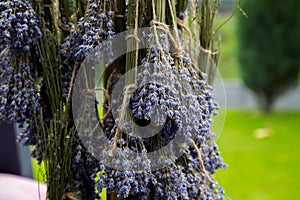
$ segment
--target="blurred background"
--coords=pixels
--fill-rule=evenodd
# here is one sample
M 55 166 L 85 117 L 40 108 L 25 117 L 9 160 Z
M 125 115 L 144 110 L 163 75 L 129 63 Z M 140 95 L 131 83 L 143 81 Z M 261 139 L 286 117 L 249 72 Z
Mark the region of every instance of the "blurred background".
M 300 89 L 299 85 L 300 31 L 300 2 L 296 0 L 279 1 L 263 0 L 243 0 L 239 8 L 237 0 L 222 0 L 221 9 L 215 24 L 217 28 L 225 22 L 235 10 L 234 16 L 220 28 L 218 33 L 222 38 L 222 45 L 220 59 L 218 67 L 223 81 L 226 95 L 226 116 L 224 126 L 220 133 L 217 141 L 223 157 L 229 168 L 225 170 L 217 171 L 216 178 L 225 189 L 228 197 L 234 200 L 263 200 L 300 199 L 300 195 L 298 191 L 300 187 Z M 224 87 L 218 79 L 215 86 L 217 93 Z M 220 126 L 218 119 L 214 126 Z

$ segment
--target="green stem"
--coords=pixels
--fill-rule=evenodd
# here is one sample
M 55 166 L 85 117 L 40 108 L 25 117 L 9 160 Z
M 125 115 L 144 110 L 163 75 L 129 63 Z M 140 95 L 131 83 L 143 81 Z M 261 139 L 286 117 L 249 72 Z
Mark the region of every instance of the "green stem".
M 157 19 L 158 23 L 159 22 L 165 23 L 166 21 L 166 0 L 155 0 L 155 7 Z
M 38 41 L 38 46 L 40 57 L 41 74 L 43 78 L 44 88 L 48 100 L 52 118 L 51 118 L 49 123 L 45 123 L 42 112 L 39 119 L 40 126 L 37 127 L 37 134 L 41 141 L 43 155 L 43 159 L 45 163 L 47 176 L 47 184 L 48 186 L 47 197 L 52 200 L 61 200 L 64 195 L 64 190 L 67 183 L 72 183 L 71 163 L 72 153 L 71 149 L 73 140 L 75 134 L 75 130 L 73 126 L 68 124 L 68 114 L 66 114 L 69 110 L 69 106 L 63 103 L 62 92 L 62 86 L 61 73 L 59 69 L 61 61 L 59 54 L 58 33 L 56 30 L 54 25 L 49 27 L 53 30 L 48 33 L 45 20 L 52 21 L 51 15 L 41 15 L 42 7 L 45 5 L 41 3 L 36 5 L 36 10 L 40 15 L 40 23 L 39 27 L 41 28 L 43 34 L 42 38 Z
M 77 18 L 78 21 L 81 17 L 84 17 L 87 7 L 87 1 L 83 0 L 74 0 L 74 7 Z
M 119 1 L 114 1 L 116 2 L 115 9 L 115 27 L 116 34 L 120 33 L 126 30 L 126 21 L 125 17 L 126 5 L 126 0 L 117 0 Z
M 128 5 L 128 15 L 127 24 L 129 28 L 128 34 L 127 43 L 128 50 L 126 56 L 126 65 L 125 70 L 126 72 L 125 82 L 126 84 L 124 85 L 129 85 L 134 83 L 135 77 L 134 78 L 134 73 L 127 73 L 128 72 L 138 66 L 135 66 L 136 56 L 136 50 L 132 51 L 129 50 L 135 49 L 136 45 L 137 41 L 138 43 L 135 33 L 136 32 L 132 29 L 135 29 L 136 25 L 136 2 L 139 0 L 129 0 Z
M 215 40 L 213 30 L 213 25 L 214 19 L 217 13 L 217 7 L 219 3 L 219 0 L 215 1 L 203 0 L 202 3 L 201 14 L 200 29 L 199 38 L 200 40 L 200 44 L 203 49 L 200 49 L 199 56 L 199 66 L 200 70 L 208 74 L 208 84 L 212 85 L 215 76 L 217 64 L 218 64 L 219 54 L 217 51 L 218 47 L 215 46 L 214 41 Z
M 182 0 L 178 1 L 176 6 L 176 10 L 177 18 L 179 16 L 181 12 L 185 12 L 185 11 L 187 8 L 188 4 L 188 0 Z

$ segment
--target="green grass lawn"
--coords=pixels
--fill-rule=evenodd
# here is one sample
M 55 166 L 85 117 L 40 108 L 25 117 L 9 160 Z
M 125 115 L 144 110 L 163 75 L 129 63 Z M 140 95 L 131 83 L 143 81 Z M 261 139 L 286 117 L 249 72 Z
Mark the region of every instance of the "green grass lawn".
M 256 111 L 241 111 L 229 110 L 227 113 L 224 128 L 218 142 L 223 157 L 228 165 L 229 163 L 229 168 L 225 170 L 219 170 L 216 175 L 217 180 L 225 189 L 228 196 L 234 200 L 293 200 L 300 199 L 300 192 L 299 194 L 300 183 L 300 112 L 282 112 L 278 111 L 271 115 L 264 115 Z M 254 132 L 265 127 L 268 137 L 264 139 L 258 139 L 254 137 Z

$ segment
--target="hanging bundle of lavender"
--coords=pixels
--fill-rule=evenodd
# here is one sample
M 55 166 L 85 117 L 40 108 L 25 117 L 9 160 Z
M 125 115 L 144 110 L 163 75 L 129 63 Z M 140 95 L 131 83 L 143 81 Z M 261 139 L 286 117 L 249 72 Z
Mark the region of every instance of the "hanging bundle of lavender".
M 223 199 L 224 190 L 213 180 L 212 175 L 216 169 L 225 167 L 219 155 L 218 149 L 213 139 L 214 135 L 210 132 L 211 114 L 218 108 L 211 93 L 211 87 L 206 84 L 199 69 L 194 64 L 188 54 L 181 48 L 182 44 L 177 29 L 175 7 L 175 1 L 162 2 L 158 1 L 151 1 L 152 14 L 151 27 L 149 31 L 142 34 L 146 35 L 146 51 L 137 51 L 127 55 L 126 66 L 127 74 L 130 69 L 136 71 L 131 75 L 126 75 L 123 93 L 114 99 L 116 105 L 120 105 L 117 110 L 118 115 L 108 114 L 104 121 L 105 134 L 110 136 L 110 145 L 105 149 L 107 157 L 112 159 L 111 163 L 120 167 L 107 167 L 102 163 L 100 168 L 105 170 L 100 176 L 97 187 L 101 191 L 104 187 L 110 192 L 115 192 L 117 197 L 121 199 L 162 199 L 166 197 L 173 199 L 190 199 L 194 198 Z M 181 137 L 167 150 L 161 151 L 159 155 L 154 156 L 156 160 L 149 153 L 159 150 L 171 142 L 176 137 Z M 155 126 L 147 129 L 147 137 L 142 137 L 140 132 L 146 130 L 135 126 L 137 125 L 144 127 L 151 123 Z M 130 36 L 134 41 L 128 45 L 137 45 L 139 38 L 134 30 Z M 181 150 L 181 156 L 176 159 L 176 153 L 179 143 L 184 146 Z M 138 2 L 136 0 L 132 10 L 138 15 Z M 161 127 L 154 136 L 149 137 L 151 131 L 157 127 Z M 170 14 L 170 27 L 166 23 L 166 13 Z M 137 29 L 137 20 L 131 27 Z M 127 18 L 130 25 L 130 12 Z M 137 65 L 141 56 L 141 65 Z
M 39 110 L 39 106 L 36 102 L 39 100 L 38 93 L 38 86 L 36 83 L 37 78 L 38 78 L 36 66 L 31 61 L 32 57 L 36 56 L 37 52 L 37 41 L 41 36 L 41 32 L 38 26 L 38 19 L 36 14 L 31 5 L 28 1 L 0 1 L 0 27 L 1 25 L 0 40 L 1 51 L 0 58 L 0 67 L 1 73 L 0 77 L 1 87 L 0 119 L 15 123 L 19 123 L 21 127 L 32 118 L 35 112 Z
M 101 192 L 107 191 L 107 199 L 224 199 L 224 190 L 214 179 L 213 175 L 217 169 L 226 167 L 221 157 L 210 128 L 212 121 L 211 117 L 218 108 L 212 93 L 212 88 L 206 81 L 211 83 L 215 69 L 210 69 L 202 55 L 197 59 L 191 48 L 200 45 L 209 52 L 214 51 L 212 24 L 218 1 L 202 1 L 201 5 L 194 1 L 156 0 L 147 1 L 141 0 L 80 0 L 4 1 L 0 0 L 0 48 L 1 52 L 0 57 L 0 119 L 16 123 L 25 128 L 19 139 L 26 145 L 34 145 L 33 157 L 45 162 L 48 188 L 47 195 L 49 199 L 99 199 Z M 200 24 L 196 25 L 199 42 L 191 43 L 192 35 L 184 22 L 186 17 L 200 19 Z M 117 44 L 122 32 L 124 43 Z M 200 16 L 196 16 L 195 11 L 200 11 Z M 213 54 L 213 59 L 217 60 L 217 54 Z M 203 72 L 209 73 L 208 80 Z

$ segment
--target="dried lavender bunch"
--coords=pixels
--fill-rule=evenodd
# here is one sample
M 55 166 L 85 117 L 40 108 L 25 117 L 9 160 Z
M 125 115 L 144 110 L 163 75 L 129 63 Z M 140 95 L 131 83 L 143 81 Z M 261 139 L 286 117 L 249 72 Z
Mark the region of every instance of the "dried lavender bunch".
M 219 153 L 217 146 L 213 140 L 214 134 L 210 132 L 211 116 L 218 108 L 211 91 L 211 87 L 206 84 L 204 76 L 193 63 L 188 54 L 178 47 L 177 43 L 169 44 L 175 38 L 170 38 L 168 27 L 154 21 L 152 25 L 154 30 L 148 37 L 147 52 L 138 69 L 137 84 L 129 88 L 133 91 L 131 98 L 122 93 L 115 104 L 120 105 L 118 109 L 119 114 L 124 112 L 123 99 L 127 98 L 125 118 L 110 112 L 103 120 L 102 127 L 106 136 L 110 139 L 109 149 L 104 149 L 102 153 L 109 159 L 112 148 L 115 155 L 112 162 L 119 166 L 118 170 L 106 165 L 103 160 L 98 163 L 98 168 L 94 168 L 93 178 L 103 170 L 97 183 L 99 192 L 105 188 L 111 193 L 116 193 L 117 199 L 163 199 L 167 196 L 171 199 L 196 199 L 200 197 L 204 199 L 224 199 L 224 190 L 212 179 L 212 174 L 218 169 L 226 167 Z M 152 164 L 147 154 L 162 147 L 172 140 L 181 128 L 184 133 L 182 138 L 187 144 L 181 157 L 175 161 L 163 155 L 157 159 L 162 162 L 169 159 L 170 166 L 151 172 Z M 163 128 L 151 139 L 138 136 L 137 129 L 133 127 L 134 123 L 144 126 L 153 121 Z M 137 162 L 127 159 L 135 152 L 142 153 L 136 158 Z M 159 28 L 166 31 L 161 34 L 155 33 L 156 26 L 164 26 Z M 161 106 L 163 114 L 155 111 L 155 106 Z M 132 170 L 131 165 L 137 165 L 142 170 Z M 171 49 L 177 50 L 173 53 Z M 167 119 L 162 117 L 167 115 Z
M 72 84 L 72 74 L 78 71 L 80 65 L 95 48 L 101 48 L 108 58 L 113 56 L 112 46 L 102 47 L 102 42 L 110 38 L 115 34 L 113 17 L 114 13 L 113 8 L 113 3 L 105 0 L 90 0 L 87 5 L 86 11 L 86 15 L 79 19 L 77 24 L 73 25 L 73 29 L 70 30 L 70 34 L 61 45 L 60 52 L 63 59 L 63 62 L 60 68 L 62 75 L 63 86 L 62 91 L 62 96 L 66 99 L 70 94 L 70 84 Z M 98 160 L 91 155 L 91 154 L 82 143 L 77 133 L 76 138 L 73 144 L 72 162 L 72 172 L 75 183 L 73 188 L 77 195 L 85 199 L 93 199 L 97 198 L 99 194 L 96 194 L 95 188 L 94 173 L 99 167 Z M 82 94 L 78 94 L 79 99 Z M 82 107 L 90 105 L 82 105 Z M 71 188 L 66 188 L 67 191 Z
M 218 108 L 211 91 L 212 89 L 204 80 L 205 75 L 198 70 L 185 51 L 171 52 L 172 45 L 169 44 L 170 39 L 167 33 L 159 34 L 158 43 L 153 33 L 148 35 L 148 47 L 147 52 L 138 69 L 137 84 L 131 88 L 132 94 L 128 99 L 126 108 L 129 110 L 126 118 L 121 122 L 120 115 L 109 114 L 104 120 L 102 125 L 106 137 L 111 138 L 111 148 L 113 148 L 114 140 L 117 140 L 115 151 L 116 155 L 113 159 L 113 163 L 120 166 L 121 170 L 109 167 L 99 161 L 99 169 L 95 171 L 94 178 L 100 170 L 104 170 L 97 182 L 98 190 L 105 188 L 110 192 L 116 192 L 118 199 L 163 199 L 167 197 L 171 199 L 196 199 L 200 197 L 211 199 L 223 199 L 224 191 L 212 177 L 215 170 L 226 167 L 214 141 L 214 134 L 210 132 L 211 116 Z M 183 133 L 182 140 L 188 144 L 180 158 L 172 161 L 164 155 L 156 159 L 163 161 L 168 159 L 170 166 L 151 171 L 152 163 L 146 153 L 160 149 L 174 139 L 176 134 L 180 134 L 180 129 Z M 134 123 L 140 126 L 145 126 L 152 122 L 163 128 L 152 138 L 144 138 L 135 132 L 142 130 L 132 128 Z M 138 162 L 125 159 L 131 156 L 133 151 L 142 153 L 141 157 L 137 157 Z M 121 106 L 125 95 L 121 94 L 116 99 L 120 100 L 116 104 Z M 131 170 L 131 165 L 139 165 L 141 170 Z M 157 106 L 163 108 L 160 112 L 155 112 Z M 103 152 L 109 157 L 110 148 Z M 124 132 L 118 134 L 118 126 Z M 122 106 L 117 110 L 122 113 Z M 201 157 L 198 156 L 201 151 Z
M 63 88 L 63 97 L 67 97 L 70 87 L 71 79 L 74 68 L 79 68 L 79 64 L 86 58 L 87 54 L 92 52 L 96 47 L 101 46 L 102 42 L 106 40 L 111 38 L 115 34 L 114 29 L 114 23 L 113 18 L 114 12 L 112 3 L 108 2 L 104 5 L 104 0 L 91 0 L 88 5 L 86 15 L 78 20 L 76 27 L 70 30 L 70 34 L 65 40 L 61 46 L 61 54 L 64 61 L 61 67 L 62 72 Z M 111 57 L 113 52 L 111 46 L 107 46 L 105 51 L 107 52 L 107 56 Z
M 34 115 L 39 111 L 39 106 L 38 102 L 39 98 L 38 94 L 39 88 L 37 80 L 38 76 L 37 69 L 30 59 L 34 56 L 36 56 L 37 45 L 37 41 L 41 36 L 41 32 L 37 25 L 38 23 L 38 18 L 30 3 L 26 0 L 18 1 L 14 0 L 12 1 L 0 1 L 0 45 L 3 49 L 0 55 L 0 72 L 1 70 L 0 81 L 1 86 L 0 95 L 0 115 L 1 120 L 5 120 L 13 123 L 17 123 L 22 127 L 30 120 L 32 120 Z
M 9 47 L 14 54 L 18 54 L 31 51 L 29 50 L 37 44 L 37 39 L 41 37 L 41 32 L 38 26 L 39 21 L 37 15 L 31 5 L 29 1 L 23 0 L 20 1 L 16 0 L 6 1 L 0 0 L 0 31 L 1 29 L 0 36 L 0 42 L 1 46 Z
M 41 92 L 41 78 L 39 72 L 42 70 L 38 68 L 37 61 L 40 57 L 37 44 L 39 39 L 43 36 L 39 26 L 39 19 L 30 2 L 25 0 L 18 1 L 14 0 L 10 1 L 0 1 L 0 45 L 3 49 L 0 56 L 0 72 L 1 70 L 0 81 L 1 86 L 0 95 L 0 121 L 4 120 L 9 122 L 18 124 L 22 131 L 18 137 L 18 141 L 25 145 L 34 145 L 35 147 L 31 155 L 40 162 L 42 161 L 41 140 L 37 138 L 37 129 L 36 125 L 39 124 L 37 119 L 40 115 L 41 108 L 43 110 L 44 119 L 47 120 L 46 113 L 47 107 L 43 104 L 44 100 L 43 92 Z

